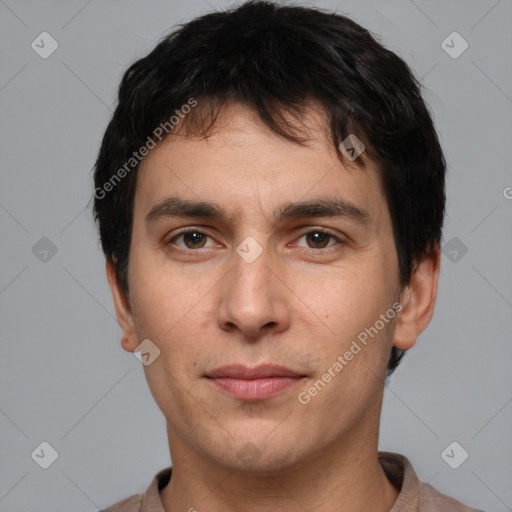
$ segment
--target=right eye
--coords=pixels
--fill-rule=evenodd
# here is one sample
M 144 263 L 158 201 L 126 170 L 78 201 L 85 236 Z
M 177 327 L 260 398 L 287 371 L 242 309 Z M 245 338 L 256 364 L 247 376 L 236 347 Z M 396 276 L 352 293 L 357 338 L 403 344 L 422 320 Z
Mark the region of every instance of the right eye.
M 206 247 L 206 241 L 210 236 L 196 229 L 192 229 L 188 228 L 180 232 L 167 241 L 166 244 L 173 244 L 181 249 L 189 251 L 193 251 L 197 249 L 201 249 Z M 182 245 L 181 245 L 175 241 L 182 239 Z

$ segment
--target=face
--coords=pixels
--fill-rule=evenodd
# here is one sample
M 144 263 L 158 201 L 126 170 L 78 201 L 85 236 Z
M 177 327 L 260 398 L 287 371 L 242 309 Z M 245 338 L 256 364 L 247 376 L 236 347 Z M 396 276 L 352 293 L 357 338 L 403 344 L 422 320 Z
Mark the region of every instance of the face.
M 366 170 L 342 164 L 326 137 L 322 116 L 311 109 L 308 121 L 311 141 L 304 147 L 277 137 L 241 105 L 232 105 L 223 112 L 222 126 L 207 138 L 173 136 L 151 151 L 141 165 L 136 192 L 128 274 L 133 331 L 126 329 L 122 346 L 130 351 L 147 338 L 160 350 L 160 356 L 144 369 L 153 396 L 167 420 L 172 455 L 173 443 L 229 468 L 242 468 L 250 459 L 253 469 L 285 470 L 332 446 L 364 444 L 364 436 L 377 428 L 384 379 L 401 298 L 398 285 L 398 264 L 388 209 L 375 166 L 369 165 Z M 212 203 L 201 208 L 186 209 L 192 202 Z M 320 203 L 316 208 L 301 203 Z

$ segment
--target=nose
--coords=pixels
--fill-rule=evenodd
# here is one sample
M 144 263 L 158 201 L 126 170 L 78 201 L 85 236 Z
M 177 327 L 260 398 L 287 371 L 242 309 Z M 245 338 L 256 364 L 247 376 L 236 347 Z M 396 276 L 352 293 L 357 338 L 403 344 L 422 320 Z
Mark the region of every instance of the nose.
M 269 257 L 268 250 L 264 249 L 262 253 L 253 261 L 244 258 L 235 253 L 233 257 L 233 266 L 231 270 L 220 283 L 219 291 L 221 295 L 218 310 L 218 326 L 225 331 L 233 333 L 241 333 L 246 340 L 257 341 L 266 336 L 287 330 L 290 323 L 290 308 L 291 298 L 287 296 L 289 292 L 285 285 L 275 276 L 279 273 L 278 262 Z

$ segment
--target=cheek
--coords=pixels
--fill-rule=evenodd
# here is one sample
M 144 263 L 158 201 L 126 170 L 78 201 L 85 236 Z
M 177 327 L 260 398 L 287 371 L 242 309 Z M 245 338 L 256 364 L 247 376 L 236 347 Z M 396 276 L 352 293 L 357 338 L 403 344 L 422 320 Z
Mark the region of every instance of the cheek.
M 163 337 L 173 329 L 187 313 L 191 309 L 198 294 L 198 283 L 188 281 L 181 276 L 156 254 L 148 250 L 133 250 L 130 256 L 129 269 L 130 294 L 133 312 L 137 329 L 146 337 L 158 339 Z M 133 243 L 132 248 L 137 246 L 137 243 Z
M 324 411 L 350 403 L 363 405 L 378 398 L 391 348 L 395 314 L 392 308 L 394 301 L 393 291 L 395 284 L 389 277 L 390 271 L 384 259 L 374 258 L 372 263 L 358 268 L 354 264 L 350 268 L 350 272 L 341 272 L 324 283 L 316 293 L 311 293 L 312 286 L 305 285 L 299 289 L 308 298 L 303 301 L 315 311 L 316 316 L 306 316 L 318 325 L 325 334 L 315 344 L 315 353 L 322 361 L 316 367 L 318 371 L 314 381 L 308 384 L 314 386 L 318 379 L 330 382 L 324 388 L 321 382 L 314 389 L 308 388 L 306 398 L 311 397 L 320 411 Z M 319 393 L 317 398 L 312 398 L 315 393 Z
M 358 335 L 361 330 L 372 325 L 393 303 L 391 280 L 385 275 L 390 273 L 375 257 L 372 262 L 367 256 L 365 265 L 350 265 L 327 272 L 318 272 L 311 276 L 297 278 L 290 286 L 299 300 L 295 302 L 303 311 L 302 321 L 312 324 L 316 323 L 328 338 L 336 342 L 338 348 Z
M 211 338 L 213 307 L 213 301 L 208 293 L 212 284 L 204 279 L 196 279 L 184 276 L 180 272 L 162 269 L 161 264 L 156 264 L 148 257 L 143 258 L 135 256 L 131 261 L 131 286 L 132 308 L 138 339 L 149 338 L 160 350 L 162 357 L 160 361 L 170 373 L 178 377 L 184 373 L 188 376 L 201 355 L 201 351 Z M 147 369 L 149 374 L 153 373 L 152 364 Z

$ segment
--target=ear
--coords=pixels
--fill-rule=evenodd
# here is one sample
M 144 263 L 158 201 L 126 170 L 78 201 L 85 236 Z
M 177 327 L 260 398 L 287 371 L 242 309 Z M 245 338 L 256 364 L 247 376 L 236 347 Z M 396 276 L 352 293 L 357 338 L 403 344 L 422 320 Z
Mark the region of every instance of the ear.
M 402 291 L 400 303 L 402 307 L 396 320 L 393 345 L 402 350 L 407 350 L 414 345 L 418 336 L 428 325 L 433 315 L 437 295 L 441 258 L 440 249 L 437 244 L 417 265 L 413 272 L 410 282 Z
M 106 262 L 106 272 L 112 295 L 117 319 L 119 325 L 122 331 L 121 345 L 127 352 L 133 352 L 138 345 L 137 337 L 135 329 L 135 325 L 128 297 L 122 290 L 120 286 L 116 275 L 114 263 L 108 259 Z

